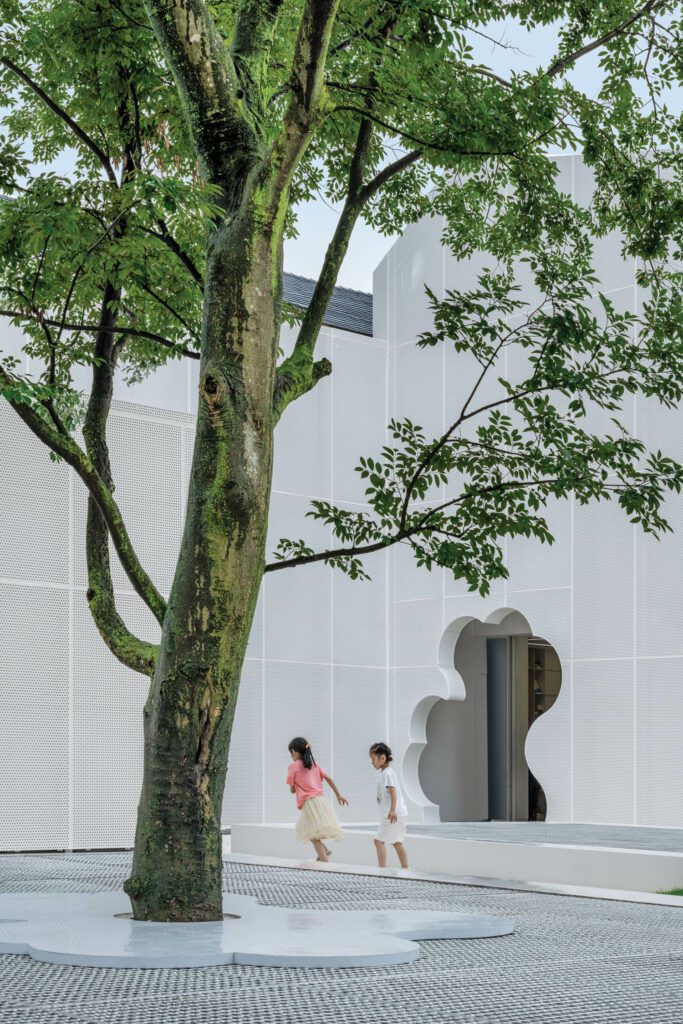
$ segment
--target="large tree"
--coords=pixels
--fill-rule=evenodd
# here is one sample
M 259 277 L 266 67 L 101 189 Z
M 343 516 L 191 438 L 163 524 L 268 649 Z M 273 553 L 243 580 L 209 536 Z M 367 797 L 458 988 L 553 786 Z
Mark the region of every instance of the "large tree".
M 666 490 L 681 488 L 682 468 L 629 435 L 617 417 L 624 397 L 638 392 L 674 404 L 683 389 L 680 281 L 671 261 L 681 249 L 681 120 L 666 104 L 666 92 L 683 77 L 678 2 L 622 0 L 213 0 L 0 0 L 4 21 L 0 50 L 4 134 L 0 143 L 0 313 L 25 330 L 27 351 L 41 371 L 28 376 L 7 356 L 0 365 L 0 391 L 31 430 L 78 474 L 87 489 L 87 601 L 103 639 L 118 660 L 152 679 L 144 716 L 144 775 L 132 872 L 126 885 L 137 919 L 206 920 L 221 916 L 220 812 L 240 673 L 263 573 L 321 560 L 356 577 L 364 575 L 361 556 L 400 543 L 411 546 L 419 563 L 443 565 L 481 592 L 504 571 L 501 538 L 522 534 L 551 540 L 542 510 L 551 498 L 617 499 L 630 517 L 654 533 L 666 528 L 661 507 Z M 470 389 L 444 436 L 430 439 L 410 420 L 392 423 L 392 445 L 360 461 L 371 511 L 359 514 L 316 501 L 311 513 L 332 524 L 337 541 L 329 551 L 314 551 L 302 540 L 284 538 L 270 563 L 265 550 L 275 427 L 288 405 L 332 372 L 329 361 L 315 358 L 316 339 L 355 224 L 360 218 L 389 235 L 430 212 L 444 217 L 444 241 L 460 259 L 480 249 L 491 257 L 475 288 L 434 298 L 434 325 L 421 344 L 452 344 L 479 364 Z M 166 601 L 136 556 L 116 500 L 106 439 L 115 373 L 138 377 L 175 358 L 199 360 L 199 408 L 183 538 L 171 593 Z M 310 305 L 300 316 L 283 306 L 282 241 L 296 231 L 296 207 L 319 192 L 341 209 Z M 615 230 L 625 257 L 634 258 L 647 299 L 637 318 L 593 297 L 591 240 Z M 158 647 L 134 636 L 117 611 L 109 561 L 109 537 L 129 579 L 162 628 Z M 555 51 L 536 55 L 530 71 L 505 73 L 505 34 L 512 20 L 524 29 L 553 25 Z M 596 176 L 593 201 L 579 206 L 557 188 L 552 149 L 579 149 Z M 524 259 L 539 296 L 531 309 L 515 293 L 515 274 Z M 283 316 L 297 323 L 296 345 L 285 359 L 278 348 Z M 476 59 L 471 44 L 489 37 L 498 56 L 491 67 Z M 598 57 L 589 91 L 577 87 L 575 69 Z M 501 377 L 502 354 L 519 345 L 516 376 Z M 84 397 L 74 385 L 74 371 L 90 367 L 92 384 Z M 595 407 L 609 410 L 608 427 L 596 432 L 587 414 Z M 481 400 L 483 381 L 499 376 L 499 396 Z M 428 501 L 432 483 L 450 487 L 448 500 Z

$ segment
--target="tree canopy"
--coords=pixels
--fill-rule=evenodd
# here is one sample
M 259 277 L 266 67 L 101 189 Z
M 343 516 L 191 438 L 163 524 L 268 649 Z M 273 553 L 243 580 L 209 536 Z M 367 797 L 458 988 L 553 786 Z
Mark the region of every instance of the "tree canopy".
M 497 538 L 519 532 L 550 540 L 541 512 L 546 499 L 574 492 L 581 500 L 616 495 L 628 513 L 650 530 L 665 528 L 659 512 L 663 486 L 680 486 L 679 468 L 659 454 L 649 454 L 619 426 L 607 437 L 586 428 L 585 409 L 595 403 L 617 413 L 623 395 L 640 391 L 672 404 L 681 398 L 680 261 L 683 215 L 680 111 L 666 105 L 682 77 L 679 3 L 490 2 L 483 0 L 435 0 L 304 4 L 299 0 L 235 0 L 178 4 L 188 32 L 204 18 L 211 31 L 195 38 L 220 76 L 215 110 L 201 110 L 152 26 L 165 16 L 161 2 L 89 0 L 2 0 L 0 178 L 0 281 L 2 313 L 26 332 L 26 350 L 45 370 L 29 379 L 5 356 L 2 392 L 69 437 L 83 418 L 86 398 L 72 384 L 75 367 L 95 365 L 103 302 L 117 312 L 111 328 L 118 365 L 132 381 L 169 359 L 199 358 L 206 247 L 243 175 L 249 153 L 265 161 L 282 139 L 300 84 L 292 60 L 307 16 L 331 34 L 323 72 L 322 97 L 288 190 L 285 234 L 297 234 L 297 206 L 320 195 L 341 211 L 312 303 L 300 321 L 296 351 L 281 367 L 278 411 L 330 369 L 320 363 L 302 386 L 285 389 L 298 359 L 309 358 L 356 219 L 392 236 L 424 215 L 444 217 L 444 241 L 460 259 L 481 249 L 492 260 L 477 289 L 433 299 L 436 328 L 421 339 L 423 345 L 450 343 L 475 355 L 485 373 L 498 375 L 498 355 L 518 343 L 528 356 L 529 375 L 505 384 L 507 402 L 489 410 L 475 436 L 461 429 L 478 408 L 475 395 L 444 438 L 429 439 L 409 419 L 392 425 L 392 446 L 361 459 L 372 510 L 367 516 L 317 502 L 312 512 L 334 526 L 338 555 L 312 551 L 304 541 L 283 541 L 268 571 L 322 557 L 355 576 L 364 574 L 358 555 L 397 540 L 411 543 L 419 562 L 444 564 L 481 590 L 503 569 Z M 637 260 L 638 278 L 648 297 L 640 316 L 620 313 L 607 301 L 592 309 L 591 240 L 617 230 L 624 255 Z M 504 30 L 512 21 L 525 28 L 556 26 L 556 48 L 523 72 L 504 74 Z M 595 193 L 583 207 L 558 190 L 551 152 L 579 150 L 595 176 Z M 440 509 L 413 511 L 436 480 L 451 480 L 455 472 L 464 487 Z M 531 315 L 514 291 L 520 258 L 529 262 L 542 300 Z M 599 55 L 599 79 L 588 92 L 571 75 L 590 54 Z M 202 128 L 218 122 L 232 145 L 218 157 Z M 493 69 L 476 58 L 474 44 L 485 36 L 501 54 Z
M 683 467 L 634 438 L 620 418 L 625 398 L 638 394 L 673 406 L 683 395 L 681 116 L 669 100 L 682 79 L 680 4 L 667 0 L 502 0 L 0 0 L 0 191 L 0 315 L 24 329 L 32 373 L 6 354 L 0 357 L 0 393 L 52 454 L 72 466 L 88 490 L 86 597 L 96 625 L 116 658 L 151 679 L 144 717 L 144 764 L 132 872 L 125 886 L 138 920 L 218 920 L 222 917 L 220 815 L 231 730 L 245 653 L 263 574 L 321 560 L 359 578 L 364 554 L 406 543 L 424 566 L 442 565 L 482 593 L 505 572 L 501 541 L 522 534 L 551 539 L 543 510 L 549 500 L 572 495 L 580 502 L 613 498 L 647 531 L 662 532 L 664 497 L 682 486 Z M 476 367 L 470 389 L 442 436 L 431 438 L 408 418 L 391 424 L 391 444 L 360 459 L 370 511 L 353 511 L 316 500 L 310 513 L 333 526 L 334 547 L 316 553 L 303 540 L 283 539 L 271 563 L 265 550 L 276 424 L 289 405 L 334 371 L 314 350 L 325 312 L 358 218 L 390 236 L 432 213 L 443 218 L 443 238 L 457 260 L 481 252 L 485 266 L 476 285 L 432 297 L 434 324 L 419 340 L 423 346 L 451 344 Z M 116 372 L 135 379 L 170 359 L 200 359 L 197 423 L 182 541 L 170 596 L 162 595 L 139 562 L 117 502 L 106 432 Z M 296 231 L 299 205 L 318 194 L 340 209 L 310 305 L 301 316 L 282 308 L 283 240 Z M 597 292 L 590 255 L 595 240 L 611 232 L 635 267 L 644 298 L 638 313 L 626 313 Z M 520 72 L 477 58 L 473 43 L 483 37 L 504 43 L 508 24 L 553 31 L 554 49 Z M 162 627 L 158 646 L 134 636 L 118 614 L 109 561 L 109 537 L 132 586 Z M 579 202 L 559 189 L 554 151 L 579 151 L 594 175 L 593 195 Z M 279 353 L 282 317 L 299 321 L 293 352 Z M 600 61 L 590 88 L 572 76 L 582 60 Z M 520 268 L 531 278 L 536 297 L 516 291 Z M 80 392 L 81 367 L 90 370 L 91 388 Z M 437 482 L 449 495 L 434 499 Z

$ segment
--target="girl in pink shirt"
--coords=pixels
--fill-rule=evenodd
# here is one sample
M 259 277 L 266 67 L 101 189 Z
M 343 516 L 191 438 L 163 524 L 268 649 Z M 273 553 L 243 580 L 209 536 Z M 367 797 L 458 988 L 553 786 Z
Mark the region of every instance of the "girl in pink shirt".
M 301 811 L 295 830 L 296 837 L 302 842 L 312 842 L 318 861 L 327 862 L 331 852 L 324 843 L 325 839 L 337 840 L 343 838 L 343 834 L 330 803 L 323 794 L 323 780 L 327 781 L 340 805 L 348 805 L 348 801 L 340 794 L 333 780 L 314 760 L 309 743 L 302 737 L 295 737 L 290 743 L 288 747 L 292 761 L 288 770 L 286 782 L 291 792 L 296 794 L 297 808 Z

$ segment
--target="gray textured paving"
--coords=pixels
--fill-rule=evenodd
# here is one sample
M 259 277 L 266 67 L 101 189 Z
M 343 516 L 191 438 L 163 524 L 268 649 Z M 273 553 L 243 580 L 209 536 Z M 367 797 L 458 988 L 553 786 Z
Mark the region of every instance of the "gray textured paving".
M 681 1024 L 683 1020 L 683 912 L 679 909 L 445 885 L 407 880 L 350 876 L 261 866 L 228 864 L 225 876 L 226 888 L 281 906 L 344 908 L 391 908 L 400 900 L 404 906 L 508 915 L 517 919 L 517 934 L 499 939 L 424 942 L 420 960 L 407 966 L 357 970 L 303 970 L 233 967 L 186 970 L 121 971 L 45 965 L 17 956 L 0 956 L 0 1023 L 5 1024 L 292 1024 L 610 1024 Z M 0 856 L 0 891 L 101 891 L 119 886 L 126 873 L 130 857 L 125 854 Z
M 516 843 L 582 845 L 683 853 L 683 828 L 661 828 L 534 822 L 445 822 L 438 824 L 408 824 L 408 834 L 439 837 L 449 839 L 468 839 Z M 375 825 L 355 827 L 351 830 L 369 831 L 376 829 Z

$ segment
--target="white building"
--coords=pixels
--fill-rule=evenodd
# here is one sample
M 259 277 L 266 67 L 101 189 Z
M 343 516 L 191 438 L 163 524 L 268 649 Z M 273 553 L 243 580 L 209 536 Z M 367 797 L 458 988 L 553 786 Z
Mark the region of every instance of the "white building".
M 223 822 L 294 820 L 294 806 L 284 781 L 289 738 L 303 733 L 349 799 L 353 821 L 375 819 L 374 778 L 366 753 L 371 742 L 384 739 L 394 748 L 414 820 L 520 818 L 544 811 L 543 799 L 529 789 L 529 766 L 544 791 L 549 820 L 683 826 L 683 601 L 679 598 L 683 547 L 683 503 L 679 498 L 666 511 L 675 532 L 659 543 L 639 532 L 617 506 L 558 503 L 549 509 L 553 548 L 522 539 L 506 545 L 510 578 L 482 600 L 443 572 L 418 570 L 409 551 L 396 547 L 366 559 L 372 582 L 354 582 L 320 564 L 266 575 L 249 645 L 233 734 Z M 0 405 L 0 850 L 125 847 L 132 842 L 141 771 L 142 710 L 147 682 L 114 660 L 98 637 L 85 600 L 85 490 L 67 467 L 54 463 L 5 402 Z M 364 485 L 354 470 L 360 456 L 380 452 L 390 418 L 408 417 L 436 437 L 457 413 L 472 367 L 449 347 L 418 350 L 414 338 L 430 324 L 424 282 L 438 295 L 475 279 L 477 262 L 459 263 L 440 245 L 441 222 L 427 219 L 408 229 L 375 271 L 372 328 L 365 297 L 340 291 L 318 348 L 333 361 L 334 373 L 287 410 L 277 430 L 271 537 L 302 537 L 315 546 L 329 543 L 328 531 L 304 516 L 312 497 L 364 508 Z M 119 388 L 109 431 L 117 493 L 143 564 L 163 593 L 170 588 L 180 538 L 194 422 L 197 365 L 173 362 L 140 385 Z M 648 444 L 683 460 L 682 414 L 631 398 L 626 423 Z M 620 261 L 616 240 L 605 239 L 595 249 L 600 285 L 621 308 L 638 309 L 633 265 Z M 114 570 L 120 610 L 133 631 L 155 640 L 157 626 L 117 565 Z M 590 178 L 578 157 L 562 157 L 560 183 L 577 198 L 590 195 Z M 0 350 L 19 351 L 20 338 L 5 327 Z

